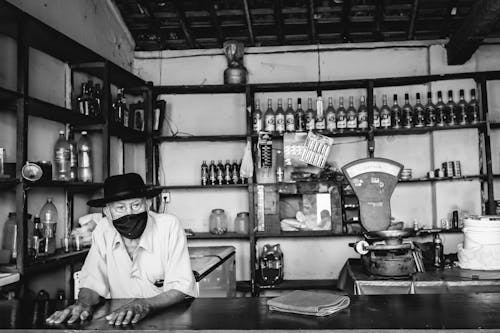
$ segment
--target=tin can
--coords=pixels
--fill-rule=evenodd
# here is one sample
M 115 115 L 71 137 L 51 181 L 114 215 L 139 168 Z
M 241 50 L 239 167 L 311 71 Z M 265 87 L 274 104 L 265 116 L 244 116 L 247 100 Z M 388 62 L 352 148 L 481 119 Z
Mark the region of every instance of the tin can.
M 454 161 L 454 175 L 457 177 L 461 177 L 462 175 L 461 170 L 461 166 L 460 161 Z

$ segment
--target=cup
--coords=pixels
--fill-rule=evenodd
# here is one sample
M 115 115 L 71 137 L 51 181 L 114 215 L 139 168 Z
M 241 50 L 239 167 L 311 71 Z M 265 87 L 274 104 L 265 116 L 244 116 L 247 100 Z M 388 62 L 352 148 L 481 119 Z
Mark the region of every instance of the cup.
M 61 239 L 61 247 L 63 248 L 64 252 L 68 253 L 70 249 L 69 246 L 70 240 L 68 236 L 67 236 Z
M 72 247 L 74 251 L 80 251 L 81 249 L 81 242 L 82 240 L 80 235 L 73 235 L 72 238 Z

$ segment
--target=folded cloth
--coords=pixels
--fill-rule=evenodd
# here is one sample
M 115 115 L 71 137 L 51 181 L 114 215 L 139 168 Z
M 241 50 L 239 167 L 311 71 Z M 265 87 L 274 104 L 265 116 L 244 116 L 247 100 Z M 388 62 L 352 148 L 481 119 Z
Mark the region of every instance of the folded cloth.
M 317 292 L 310 292 L 299 290 L 297 290 L 290 293 L 271 299 L 267 301 L 270 310 L 308 315 L 321 316 L 327 316 L 343 309 L 349 306 L 350 300 L 348 296 Z

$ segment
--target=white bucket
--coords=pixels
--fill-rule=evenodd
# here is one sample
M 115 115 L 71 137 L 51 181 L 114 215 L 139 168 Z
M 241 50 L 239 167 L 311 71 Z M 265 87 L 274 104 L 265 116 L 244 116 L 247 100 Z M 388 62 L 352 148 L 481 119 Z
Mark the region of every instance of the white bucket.
M 500 245 L 500 216 L 472 216 L 464 219 L 464 226 L 463 230 L 464 234 L 464 249 L 471 249 L 485 245 Z

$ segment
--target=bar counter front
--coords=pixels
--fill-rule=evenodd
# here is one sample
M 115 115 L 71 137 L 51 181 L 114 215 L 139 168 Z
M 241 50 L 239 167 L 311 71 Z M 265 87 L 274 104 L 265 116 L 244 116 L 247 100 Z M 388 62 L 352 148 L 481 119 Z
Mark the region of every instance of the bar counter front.
M 331 332 L 349 330 L 391 331 L 400 330 L 448 330 L 456 332 L 461 330 L 486 331 L 484 330 L 500 331 L 500 293 L 479 293 L 475 294 L 443 294 L 351 296 L 351 304 L 345 309 L 326 317 L 315 317 L 270 311 L 266 303 L 269 298 L 200 298 L 188 303 L 180 304 L 152 315 L 137 324 L 123 327 L 109 326 L 104 317 L 110 312 L 130 301 L 126 299 L 108 300 L 96 310 L 92 321 L 77 324 L 52 326 L 45 324 L 44 319 L 55 310 L 60 309 L 67 305 L 67 301 L 50 301 L 39 303 L 24 301 L 0 301 L 0 330 L 27 330 L 34 329 L 45 332 L 67 330 L 87 331 L 104 330 L 119 330 L 128 329 L 141 332 L 150 331 L 213 331 L 226 330 L 237 331 L 256 330 L 260 331 L 327 330 Z

